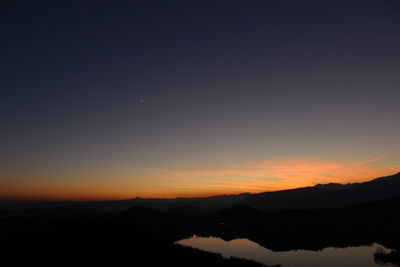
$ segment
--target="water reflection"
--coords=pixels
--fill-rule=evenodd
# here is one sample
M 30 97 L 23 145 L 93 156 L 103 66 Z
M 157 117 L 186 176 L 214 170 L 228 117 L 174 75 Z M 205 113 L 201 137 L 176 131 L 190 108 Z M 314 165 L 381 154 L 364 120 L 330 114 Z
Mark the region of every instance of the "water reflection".
M 318 267 L 322 266 L 329 267 L 331 266 L 352 267 L 356 266 L 371 267 L 383 266 L 374 261 L 374 254 L 378 248 L 386 252 L 391 251 L 376 243 L 370 246 L 351 247 L 343 248 L 336 248 L 330 247 L 319 251 L 299 250 L 295 250 L 283 252 L 275 252 L 260 246 L 258 244 L 247 239 L 237 239 L 229 241 L 225 241 L 219 238 L 213 237 L 203 237 L 193 236 L 192 238 L 181 240 L 177 242 L 178 244 L 193 247 L 207 251 L 219 253 L 226 257 L 234 256 L 249 259 L 270 265 L 273 264 L 280 264 L 286 267 Z M 393 265 L 385 265 L 388 266 L 395 266 Z

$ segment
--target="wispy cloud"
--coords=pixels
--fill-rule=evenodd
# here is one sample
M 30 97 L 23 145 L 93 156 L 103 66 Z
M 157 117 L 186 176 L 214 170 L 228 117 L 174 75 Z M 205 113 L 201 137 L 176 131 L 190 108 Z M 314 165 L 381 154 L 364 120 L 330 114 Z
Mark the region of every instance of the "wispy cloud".
M 357 161 L 349 159 L 333 160 L 314 158 L 298 158 L 296 159 L 286 159 L 264 160 L 231 164 L 211 165 L 192 165 L 172 166 L 161 169 L 154 169 L 136 170 L 133 176 L 140 177 L 147 181 L 157 181 L 160 190 L 174 187 L 191 192 L 245 192 L 243 191 L 255 192 L 284 189 L 313 185 L 319 183 L 345 183 L 365 181 L 369 179 L 394 173 L 400 171 L 400 164 L 396 165 L 388 165 L 383 163 L 381 158 L 373 158 L 362 161 Z

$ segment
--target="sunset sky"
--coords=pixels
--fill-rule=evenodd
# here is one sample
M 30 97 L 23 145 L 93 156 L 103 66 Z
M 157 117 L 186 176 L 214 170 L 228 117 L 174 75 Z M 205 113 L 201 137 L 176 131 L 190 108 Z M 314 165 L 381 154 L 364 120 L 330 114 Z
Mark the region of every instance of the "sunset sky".
M 23 200 L 76 200 L 123 199 L 137 197 L 185 197 L 247 192 L 261 192 L 333 182 L 342 183 L 359 182 L 400 172 L 400 2 L 395 0 L 356 0 L 306 1 L 288 0 L 110 1 L 1 1 L 0 9 L 0 199 Z

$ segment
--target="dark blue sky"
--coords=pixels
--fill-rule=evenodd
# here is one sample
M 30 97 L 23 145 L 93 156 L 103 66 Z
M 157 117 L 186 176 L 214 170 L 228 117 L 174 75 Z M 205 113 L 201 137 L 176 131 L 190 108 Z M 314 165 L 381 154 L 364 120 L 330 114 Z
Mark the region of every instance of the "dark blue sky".
M 40 184 L 56 182 L 54 186 L 82 182 L 88 185 L 112 176 L 124 176 L 132 187 L 146 183 L 133 172 L 138 169 L 158 169 L 166 166 L 196 164 L 222 164 L 273 159 L 311 158 L 365 160 L 378 157 L 383 159 L 379 168 L 399 164 L 399 114 L 398 101 L 400 96 L 400 5 L 395 1 L 284 1 L 244 1 L 2 1 L 0 5 L 0 69 L 1 109 L 0 155 L 3 177 L 0 184 Z M 153 194 L 162 194 L 165 185 Z M 177 183 L 171 183 L 170 195 Z

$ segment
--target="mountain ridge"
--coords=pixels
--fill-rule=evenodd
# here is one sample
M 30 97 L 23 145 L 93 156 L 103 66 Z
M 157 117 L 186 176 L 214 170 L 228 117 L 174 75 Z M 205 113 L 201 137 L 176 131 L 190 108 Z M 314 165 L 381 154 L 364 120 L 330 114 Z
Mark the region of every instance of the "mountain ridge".
M 257 209 L 264 210 L 295 209 L 331 208 L 379 200 L 400 195 L 400 172 L 393 175 L 382 177 L 359 183 L 339 184 L 318 184 L 314 186 L 263 193 L 253 194 L 240 203 L 245 204 Z
M 135 198 L 123 200 L 95 201 L 71 201 L 53 202 L 21 203 L 0 203 L 0 209 L 5 210 L 25 210 L 31 208 L 37 208 L 49 210 L 74 205 L 79 205 L 99 211 L 122 211 L 134 206 L 139 206 L 156 210 L 169 211 L 173 210 L 186 212 L 195 211 L 196 213 L 209 212 L 214 212 L 238 205 L 246 205 L 261 210 L 305 209 L 341 207 L 354 204 L 373 201 L 396 196 L 400 196 L 400 172 L 392 175 L 376 178 L 365 182 L 342 184 L 337 183 L 317 184 L 313 186 L 258 193 L 244 193 L 206 197 L 163 199 L 151 199 Z

